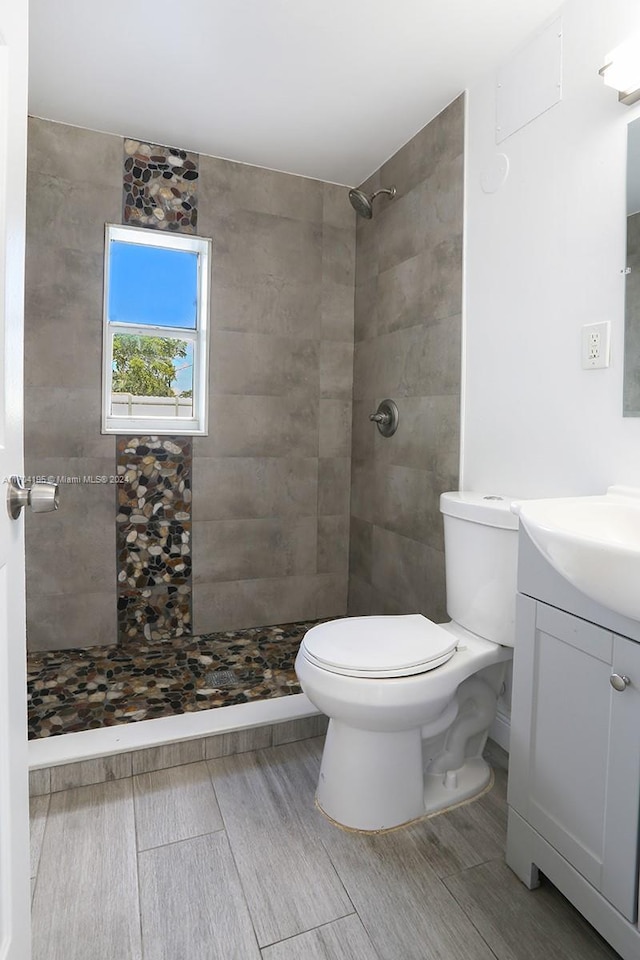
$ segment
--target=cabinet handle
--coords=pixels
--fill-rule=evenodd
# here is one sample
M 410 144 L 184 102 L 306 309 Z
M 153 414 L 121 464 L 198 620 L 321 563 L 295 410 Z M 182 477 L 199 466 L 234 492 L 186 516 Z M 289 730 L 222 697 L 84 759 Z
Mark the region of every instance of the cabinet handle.
M 629 677 L 622 675 L 614 674 L 610 676 L 610 684 L 615 690 L 622 693 L 631 682 Z

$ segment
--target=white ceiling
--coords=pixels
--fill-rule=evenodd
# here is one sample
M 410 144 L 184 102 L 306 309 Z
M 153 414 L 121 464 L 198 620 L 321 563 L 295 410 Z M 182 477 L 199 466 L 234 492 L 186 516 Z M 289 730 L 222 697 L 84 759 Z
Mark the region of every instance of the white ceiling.
M 559 7 L 559 0 L 102 0 L 30 0 L 31 18 L 30 114 L 120 135 L 136 136 L 155 142 L 343 184 L 359 184 L 477 77 L 497 68 Z

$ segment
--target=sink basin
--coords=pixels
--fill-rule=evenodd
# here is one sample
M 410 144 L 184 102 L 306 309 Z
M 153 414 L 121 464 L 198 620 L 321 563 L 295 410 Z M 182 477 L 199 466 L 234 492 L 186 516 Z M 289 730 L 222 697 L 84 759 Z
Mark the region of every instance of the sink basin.
M 532 540 L 554 569 L 589 598 L 628 618 L 640 621 L 640 489 L 613 485 L 604 496 L 581 497 L 524 501 L 514 504 L 512 508 Z

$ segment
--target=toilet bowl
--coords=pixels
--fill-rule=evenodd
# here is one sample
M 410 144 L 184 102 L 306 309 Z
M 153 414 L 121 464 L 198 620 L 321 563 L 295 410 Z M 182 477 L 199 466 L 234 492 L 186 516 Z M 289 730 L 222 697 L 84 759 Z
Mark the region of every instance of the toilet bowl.
M 302 689 L 314 705 L 330 718 L 317 791 L 317 804 L 331 819 L 344 826 L 372 832 L 389 829 L 462 802 L 482 792 L 490 781 L 491 771 L 481 755 L 512 650 L 514 631 L 517 520 L 505 499 L 488 499 L 476 494 L 442 494 L 441 509 L 444 515 L 448 611 L 455 619 L 439 625 L 420 615 L 354 617 L 318 624 L 306 633 L 294 664 Z

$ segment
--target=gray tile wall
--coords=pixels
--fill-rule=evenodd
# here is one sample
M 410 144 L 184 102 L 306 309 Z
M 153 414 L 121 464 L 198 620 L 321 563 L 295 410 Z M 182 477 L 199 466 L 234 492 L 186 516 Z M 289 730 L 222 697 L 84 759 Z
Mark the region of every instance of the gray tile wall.
M 210 383 L 210 435 L 194 439 L 193 514 L 194 633 L 345 614 L 347 586 L 356 218 L 341 187 L 212 158 L 200 157 L 198 233 L 213 238 L 212 356 Z M 83 476 L 115 474 L 115 438 L 100 435 L 100 375 L 104 222 L 121 220 L 122 138 L 31 118 L 29 125 L 25 363 L 25 458 L 27 475 Z M 54 649 L 116 642 L 115 491 L 109 484 L 64 485 L 58 514 L 27 518 L 27 604 L 29 648 Z
M 437 621 L 446 619 L 444 576 L 443 528 L 439 511 L 439 493 L 458 487 L 461 342 L 463 199 L 464 97 L 459 97 L 375 173 L 364 186 L 368 190 L 396 185 L 396 199 L 378 198 L 372 220 L 358 219 L 356 272 L 349 609 L 351 615 L 421 612 Z M 400 419 L 398 432 L 385 440 L 368 418 L 386 396 L 397 401 Z
M 115 474 L 115 437 L 100 435 L 100 407 L 104 223 L 120 221 L 122 197 L 122 139 L 40 120 L 29 120 L 28 153 L 25 333 L 25 474 L 69 477 L 110 476 Z M 55 649 L 115 642 L 116 621 L 115 490 L 113 484 L 61 483 L 60 509 L 54 514 L 26 515 L 27 631 L 30 649 Z
M 200 156 L 199 232 L 213 238 L 213 322 L 209 437 L 194 438 L 193 527 L 194 632 L 198 633 L 346 613 L 348 549 L 355 247 L 355 218 L 344 188 L 245 165 Z

